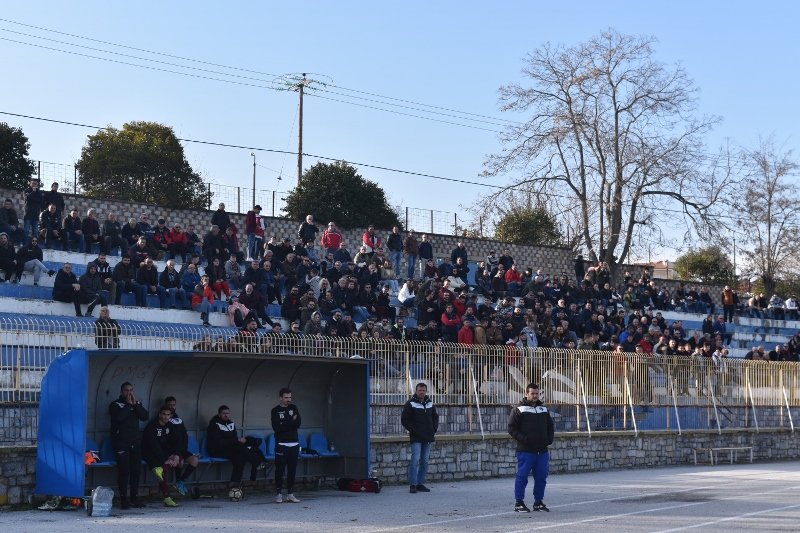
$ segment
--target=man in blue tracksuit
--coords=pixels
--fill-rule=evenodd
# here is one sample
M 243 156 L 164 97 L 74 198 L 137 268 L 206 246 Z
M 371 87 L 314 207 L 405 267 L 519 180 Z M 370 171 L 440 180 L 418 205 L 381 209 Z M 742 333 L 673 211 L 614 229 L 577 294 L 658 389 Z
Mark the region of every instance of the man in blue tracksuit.
M 548 410 L 539 399 L 539 385 L 532 383 L 526 387 L 525 396 L 521 403 L 512 410 L 509 420 L 508 427 L 509 434 L 516 440 L 517 470 L 515 481 L 515 512 L 528 512 L 532 511 L 524 504 L 524 495 L 530 473 L 534 474 L 534 500 L 533 511 L 549 511 L 543 501 L 549 465 L 549 457 L 548 446 L 552 444 L 554 439 L 554 425 Z

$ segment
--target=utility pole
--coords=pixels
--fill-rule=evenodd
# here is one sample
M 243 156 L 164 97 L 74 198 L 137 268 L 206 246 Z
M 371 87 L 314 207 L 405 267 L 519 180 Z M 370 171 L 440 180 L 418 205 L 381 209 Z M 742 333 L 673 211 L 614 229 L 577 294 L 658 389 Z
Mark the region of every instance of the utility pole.
M 252 201 L 251 210 L 256 204 L 256 156 L 254 152 L 250 152 L 253 159 L 253 167 L 252 190 Z
M 290 88 L 299 93 L 298 132 L 297 181 L 297 185 L 299 186 L 303 169 L 302 164 L 302 159 L 303 149 L 302 145 L 303 137 L 303 103 L 304 87 L 310 84 L 311 81 L 306 78 L 306 73 L 303 73 L 303 78 Z

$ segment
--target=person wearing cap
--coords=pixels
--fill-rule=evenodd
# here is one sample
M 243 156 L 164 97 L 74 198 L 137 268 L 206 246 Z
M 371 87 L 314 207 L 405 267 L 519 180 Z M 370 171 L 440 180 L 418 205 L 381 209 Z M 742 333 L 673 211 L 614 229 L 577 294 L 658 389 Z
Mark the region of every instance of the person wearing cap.
M 217 210 L 213 214 L 211 220 L 211 225 L 215 225 L 219 227 L 220 233 L 224 233 L 231 222 L 229 215 L 225 210 L 225 203 L 220 203 Z
M 6 198 L 0 211 L 0 232 L 4 232 L 8 234 L 10 242 L 21 244 L 25 241 L 25 231 L 20 227 L 19 220 L 17 213 L 10 198 Z
M 160 218 L 157 220 L 157 224 L 153 230 L 153 234 L 152 241 L 155 252 L 156 259 L 160 260 L 164 258 L 169 251 L 170 239 L 170 230 L 166 227 L 164 218 Z
M 264 240 L 265 228 L 265 222 L 260 214 L 262 209 L 260 205 L 255 205 L 253 209 L 246 214 L 245 223 L 245 234 L 248 239 L 248 260 L 258 259 L 261 255 L 260 252 Z

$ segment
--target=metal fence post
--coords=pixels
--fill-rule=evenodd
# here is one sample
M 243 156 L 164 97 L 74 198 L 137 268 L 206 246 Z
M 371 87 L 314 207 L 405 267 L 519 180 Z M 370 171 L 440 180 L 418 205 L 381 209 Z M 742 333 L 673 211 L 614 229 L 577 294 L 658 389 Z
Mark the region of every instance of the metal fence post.
M 78 194 L 77 183 L 78 174 L 77 167 L 73 166 L 74 173 L 74 177 L 73 194 Z
M 434 231 L 434 219 L 433 210 L 430 210 L 430 233 L 432 234 Z
M 237 213 L 241 213 L 240 196 L 240 188 L 241 187 L 237 186 Z
M 37 160 L 37 176 L 39 180 L 41 185 L 40 186 L 44 184 L 40 182 L 42 182 L 41 171 L 41 160 Z
M 274 219 L 275 215 L 275 209 L 276 195 L 276 191 L 272 191 L 272 216 Z
M 454 235 L 458 235 L 458 226 L 457 217 L 457 213 L 454 213 Z
M 409 208 L 407 207 L 405 207 L 405 228 L 407 232 L 409 228 Z
M 211 209 L 212 203 L 212 198 L 211 183 L 209 182 L 207 183 L 208 199 L 208 209 Z

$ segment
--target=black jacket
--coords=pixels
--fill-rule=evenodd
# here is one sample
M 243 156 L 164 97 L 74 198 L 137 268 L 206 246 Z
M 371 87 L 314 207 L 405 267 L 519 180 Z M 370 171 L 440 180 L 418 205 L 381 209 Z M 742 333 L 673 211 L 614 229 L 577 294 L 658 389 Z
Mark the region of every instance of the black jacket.
M 513 409 L 509 418 L 508 427 L 509 434 L 515 439 L 517 451 L 528 452 L 546 452 L 549 446 L 554 442 L 554 425 L 548 410 L 541 401 L 529 402 L 524 399 L 521 403 Z
M 430 397 L 426 395 L 421 403 L 416 396 L 412 396 L 404 405 L 401 416 L 401 422 L 404 428 L 409 431 L 410 442 L 435 442 L 435 434 L 438 430 L 438 425 L 439 417 Z
M 278 405 L 273 408 L 271 412 L 271 423 L 275 434 L 276 444 L 289 443 L 294 443 L 298 442 L 298 429 L 301 424 L 301 417 L 298 408 L 293 403 L 285 407 Z
M 225 455 L 227 449 L 238 444 L 238 435 L 235 424 L 232 420 L 226 423 L 217 415 L 210 420 L 207 431 L 207 443 L 208 453 L 213 456 L 221 456 Z
M 72 295 L 75 291 L 72 285 L 78 283 L 78 280 L 74 273 L 71 272 L 67 273 L 62 269 L 57 272 L 54 282 L 53 289 L 53 299 L 63 301 L 66 297 L 67 301 L 71 301 Z
M 107 320 L 98 319 L 95 323 L 95 343 L 99 349 L 119 349 L 119 336 L 122 330 L 116 320 L 110 318 Z
M 109 412 L 111 420 L 111 433 L 112 449 L 117 450 L 128 448 L 137 444 L 140 442 L 139 421 L 146 421 L 148 417 L 148 412 L 141 403 L 137 401 L 134 405 L 129 405 L 121 395 L 120 397 L 109 404 Z
M 178 453 L 177 446 L 177 435 L 172 424 L 168 421 L 166 425 L 161 426 L 157 418 L 148 423 L 143 432 L 142 437 L 142 455 L 149 468 L 154 468 L 158 466 L 162 466 L 168 457 Z

